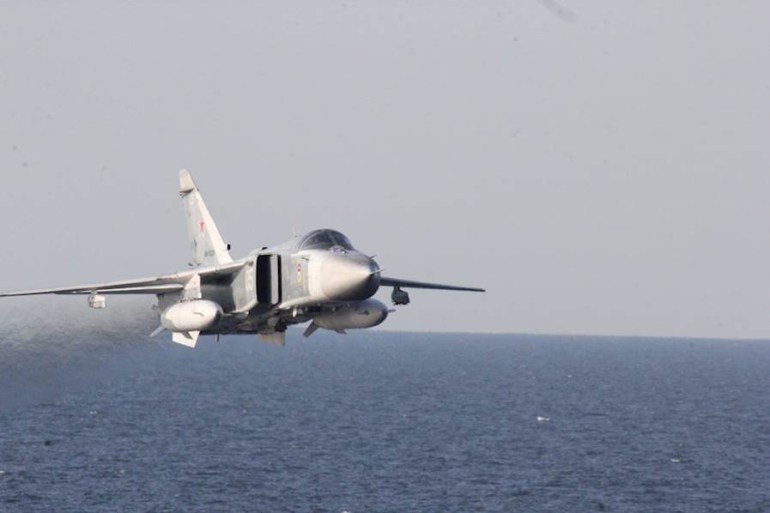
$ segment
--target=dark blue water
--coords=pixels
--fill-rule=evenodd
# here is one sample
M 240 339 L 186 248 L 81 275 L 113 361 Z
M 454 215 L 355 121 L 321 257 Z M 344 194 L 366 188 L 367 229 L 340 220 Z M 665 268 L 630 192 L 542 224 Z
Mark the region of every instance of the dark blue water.
M 770 343 L 752 342 L 388 333 L 360 332 L 344 337 L 322 333 L 306 342 L 295 331 L 284 349 L 263 345 L 248 337 L 228 337 L 219 344 L 205 337 L 196 351 L 144 338 L 141 330 L 75 332 L 29 337 L 21 344 L 13 333 L 2 333 L 0 348 L 0 512 L 116 512 L 137 511 L 446 512 L 583 511 L 662 512 L 770 512 Z

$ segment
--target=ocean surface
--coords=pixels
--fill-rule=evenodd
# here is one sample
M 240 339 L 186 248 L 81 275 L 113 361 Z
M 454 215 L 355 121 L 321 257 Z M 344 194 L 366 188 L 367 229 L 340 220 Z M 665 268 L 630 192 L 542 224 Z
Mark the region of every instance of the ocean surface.
M 152 324 L 108 330 L 71 326 L 28 329 L 7 320 L 0 334 L 0 511 L 5 512 L 488 512 L 765 512 L 770 511 L 770 342 L 754 342 L 507 335 L 428 334 L 363 331 L 343 336 L 321 332 L 308 341 L 293 330 L 284 349 L 263 344 L 250 337 L 203 338 L 195 351 L 145 336 Z

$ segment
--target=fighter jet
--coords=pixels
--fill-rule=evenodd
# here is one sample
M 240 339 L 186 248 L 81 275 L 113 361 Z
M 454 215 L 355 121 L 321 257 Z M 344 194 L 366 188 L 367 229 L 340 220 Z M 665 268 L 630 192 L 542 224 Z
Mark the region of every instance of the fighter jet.
M 2 293 L 0 297 L 52 294 L 88 296 L 88 305 L 94 309 L 106 308 L 106 294 L 150 294 L 158 296 L 155 308 L 161 323 L 152 336 L 168 330 L 174 342 L 194 348 L 200 335 L 257 334 L 262 340 L 279 345 L 284 344 L 287 326 L 310 322 L 304 333 L 307 338 L 320 328 L 344 334 L 348 329 L 369 328 L 381 324 L 393 310 L 373 297 L 380 287 L 393 287 L 391 298 L 394 305 L 407 305 L 411 300 L 405 288 L 484 292 L 484 289 L 427 283 L 385 277 L 373 258 L 355 249 L 349 239 L 337 230 L 318 229 L 274 247 L 264 247 L 234 261 L 189 171 L 181 169 L 179 194 L 183 200 L 192 255 L 191 269 L 170 275 L 80 286 Z

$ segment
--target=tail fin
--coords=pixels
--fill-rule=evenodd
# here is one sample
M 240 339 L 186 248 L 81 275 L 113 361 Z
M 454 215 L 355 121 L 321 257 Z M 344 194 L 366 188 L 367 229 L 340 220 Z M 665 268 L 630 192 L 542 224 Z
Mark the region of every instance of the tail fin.
M 187 226 L 193 257 L 193 264 L 197 266 L 206 265 L 219 265 L 229 263 L 233 261 L 213 219 L 210 214 L 200 193 L 188 171 L 184 168 L 180 173 L 180 195 L 183 199 L 187 218 Z

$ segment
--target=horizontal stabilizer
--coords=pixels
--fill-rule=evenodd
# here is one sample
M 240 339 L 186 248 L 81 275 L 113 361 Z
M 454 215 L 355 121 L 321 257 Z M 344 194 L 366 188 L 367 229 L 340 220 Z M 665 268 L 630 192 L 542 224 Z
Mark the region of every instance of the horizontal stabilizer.
M 190 331 L 188 332 L 173 332 L 172 337 L 173 342 L 192 348 L 195 347 L 201 331 Z
M 316 321 L 313 321 L 307 328 L 303 334 L 304 337 L 307 338 L 311 336 L 315 333 L 319 327 L 320 326 L 314 322 Z

